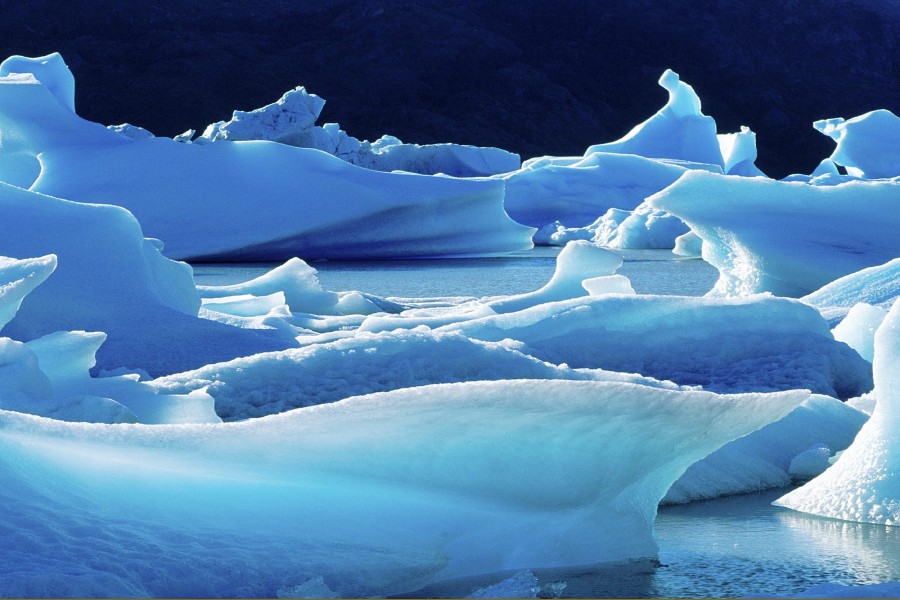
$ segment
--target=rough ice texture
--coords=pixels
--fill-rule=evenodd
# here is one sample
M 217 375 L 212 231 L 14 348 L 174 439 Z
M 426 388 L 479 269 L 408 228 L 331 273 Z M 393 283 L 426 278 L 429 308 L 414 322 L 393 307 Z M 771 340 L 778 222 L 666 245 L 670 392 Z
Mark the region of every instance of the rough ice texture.
M 579 370 L 549 364 L 522 353 L 510 342 L 483 342 L 469 339 L 459 334 L 435 332 L 421 328 L 410 331 L 402 330 L 375 334 L 362 333 L 347 339 L 278 352 L 260 354 L 156 379 L 149 383 L 156 389 L 167 394 L 185 394 L 205 388 L 215 398 L 216 412 L 227 421 L 269 415 L 296 408 L 334 402 L 350 396 L 432 384 L 482 380 L 519 379 L 556 379 L 626 381 L 656 387 L 675 388 L 674 384 L 637 376 L 586 369 Z
M 239 423 L 165 426 L 71 424 L 0 411 L 0 520 L 5 542 L 0 548 L 0 595 L 83 596 L 93 593 L 165 597 L 268 596 L 318 577 L 337 595 L 361 597 L 413 591 L 432 581 L 510 569 L 571 566 L 657 555 L 652 526 L 658 502 L 670 485 L 689 465 L 725 443 L 784 416 L 807 397 L 806 391 L 729 396 L 658 389 L 620 383 L 557 381 L 506 381 L 437 385 L 369 395 Z
M 881 109 L 864 114 L 848 120 L 838 118 L 816 121 L 813 127 L 834 140 L 838 144 L 830 158 L 833 162 L 845 167 L 849 175 L 866 178 L 890 178 L 900 176 L 900 118 L 889 110 Z
M 387 257 L 490 254 L 529 248 L 532 230 L 512 222 L 503 210 L 503 182 L 375 172 L 353 166 L 319 151 L 263 141 L 185 145 L 163 137 L 135 141 L 81 118 L 58 102 L 47 85 L 28 73 L 0 78 L 0 116 L 5 124 L 0 137 L 4 152 L 17 156 L 6 180 L 41 192 L 78 201 L 122 205 L 133 212 L 149 235 L 165 240 L 167 256 L 203 260 L 281 260 L 300 255 L 309 258 Z
M 815 446 L 825 449 L 825 465 L 818 463 L 824 471 L 829 456 L 848 447 L 867 419 L 866 414 L 828 396 L 814 395 L 784 418 L 742 438 L 733 441 L 688 468 L 667 493 L 662 503 L 681 503 L 733 494 L 745 493 L 786 486 L 793 480 L 809 479 L 808 472 L 790 472 L 795 459 Z
M 197 317 L 200 301 L 189 265 L 169 260 L 161 255 L 155 242 L 144 238 L 139 224 L 127 210 L 114 206 L 81 204 L 47 196 L 0 183 L 0 255 L 27 257 L 55 254 L 59 265 L 51 278 L 29 294 L 14 320 L 3 328 L 3 334 L 24 342 L 58 331 L 82 330 L 104 332 L 109 336 L 97 355 L 98 366 L 103 369 L 123 367 L 140 367 L 154 374 L 170 373 L 261 351 L 283 349 L 287 345 L 262 332 L 244 331 Z
M 497 341 L 509 338 L 525 343 L 521 351 L 555 364 L 632 372 L 685 385 L 699 385 L 714 391 L 764 391 L 799 388 L 845 399 L 872 389 L 871 365 L 846 345 L 835 341 L 825 320 L 812 308 L 798 301 L 762 295 L 730 299 L 639 295 L 634 296 L 613 295 L 575 299 L 544 304 L 516 312 L 447 325 L 440 330 L 459 331 L 478 340 Z
M 871 417 L 852 444 L 829 470 L 806 485 L 780 498 L 776 504 L 800 511 L 837 519 L 900 526 L 900 446 L 896 433 L 900 424 L 900 304 L 896 302 L 875 335 L 874 371 L 877 401 Z
M 803 296 L 842 276 L 894 259 L 900 252 L 900 212 L 897 208 L 900 180 L 858 181 L 832 186 L 823 186 L 692 172 L 682 177 L 678 182 L 648 200 L 650 206 L 668 211 L 683 220 L 703 241 L 703 258 L 719 270 L 719 278 L 711 294 L 738 295 L 766 291 L 785 296 Z
M 618 141 L 590 146 L 586 152 L 586 156 L 595 152 L 607 152 L 638 155 L 650 158 L 668 158 L 724 166 L 722 154 L 716 134 L 716 124 L 713 118 L 702 114 L 700 100 L 692 87 L 681 81 L 677 73 L 666 69 L 658 83 L 670 94 L 667 104 L 648 120 L 636 126 L 624 137 Z
M 210 125 L 194 143 L 205 143 L 223 140 L 233 141 L 268 140 L 299 147 L 319 149 L 358 166 L 381 171 L 399 170 L 423 174 L 444 174 L 459 177 L 485 176 L 517 170 L 520 165 L 520 156 L 501 149 L 452 144 L 433 144 L 429 145 L 405 144 L 395 137 L 386 135 L 373 143 L 361 141 L 341 130 L 338 124 L 328 123 L 321 127 L 314 126 L 326 101 L 315 94 L 308 94 L 304 87 L 298 87 L 285 93 L 277 102 L 249 112 L 235 111 L 231 120 Z

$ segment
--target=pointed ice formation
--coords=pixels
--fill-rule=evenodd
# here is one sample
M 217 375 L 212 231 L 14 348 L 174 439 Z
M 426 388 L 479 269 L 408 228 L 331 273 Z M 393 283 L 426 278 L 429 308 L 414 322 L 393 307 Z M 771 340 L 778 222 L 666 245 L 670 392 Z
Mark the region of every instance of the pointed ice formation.
M 783 417 L 807 397 L 807 391 L 727 396 L 697 391 L 676 391 L 629 384 L 585 381 L 501 381 L 436 385 L 363 396 L 239 423 L 167 426 L 69 424 L 0 410 L 0 522 L 6 543 L 0 545 L 0 595 L 65 596 L 92 581 L 104 581 L 104 590 L 156 597 L 268 596 L 319 576 L 340 596 L 381 596 L 415 590 L 433 581 L 512 569 L 574 566 L 657 556 L 653 525 L 659 499 L 689 465 L 729 441 Z M 186 570 L 203 576 L 184 577 Z
M 716 135 L 716 124 L 713 118 L 703 114 L 699 97 L 691 86 L 681 81 L 678 74 L 669 69 L 660 76 L 659 85 L 670 94 L 666 105 L 646 121 L 636 126 L 625 136 L 618 141 L 590 146 L 584 156 L 597 152 L 631 154 L 652 158 L 673 159 L 724 166 L 722 155 Z
M 895 302 L 892 309 L 875 334 L 874 367 L 876 404 L 873 414 L 853 443 L 829 470 L 804 486 L 780 498 L 775 504 L 799 511 L 844 520 L 900 526 L 900 445 L 897 434 L 900 423 L 900 302 Z

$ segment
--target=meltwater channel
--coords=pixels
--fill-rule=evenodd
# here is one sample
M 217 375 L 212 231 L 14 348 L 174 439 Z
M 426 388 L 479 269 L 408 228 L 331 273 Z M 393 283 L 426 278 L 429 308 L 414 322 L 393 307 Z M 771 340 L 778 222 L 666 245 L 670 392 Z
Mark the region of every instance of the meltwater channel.
M 786 488 L 661 508 L 655 524 L 660 546 L 659 560 L 562 571 L 534 571 L 540 584 L 565 583 L 565 587 L 556 587 L 562 597 L 734 597 L 796 594 L 820 583 L 858 585 L 900 580 L 900 528 L 825 519 L 771 506 L 771 502 L 787 492 Z M 314 262 L 324 289 L 336 291 L 356 290 L 385 297 L 407 298 L 476 297 L 523 293 L 539 288 L 552 276 L 559 248 L 545 247 L 501 257 L 464 259 Z M 623 250 L 625 262 L 618 272 L 628 277 L 638 294 L 703 295 L 715 284 L 717 270 L 701 260 L 680 260 L 667 250 Z M 275 264 L 194 265 L 197 284 L 222 285 L 246 281 L 271 269 Z M 506 573 L 430 586 L 413 596 L 461 596 L 516 574 Z

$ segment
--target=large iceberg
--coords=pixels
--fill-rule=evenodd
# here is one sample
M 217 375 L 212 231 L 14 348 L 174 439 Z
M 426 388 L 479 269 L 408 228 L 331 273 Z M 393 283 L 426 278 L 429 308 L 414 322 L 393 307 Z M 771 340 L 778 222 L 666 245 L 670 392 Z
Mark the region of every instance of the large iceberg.
M 386 135 L 375 142 L 361 141 L 345 132 L 336 123 L 327 123 L 322 127 L 314 125 L 326 101 L 315 94 L 310 94 L 301 86 L 287 92 L 277 102 L 249 112 L 235 111 L 231 119 L 211 124 L 193 143 L 205 143 L 217 141 L 270 140 L 294 146 L 319 149 L 353 164 L 380 171 L 399 170 L 423 174 L 444 174 L 459 177 L 485 176 L 513 171 L 519 168 L 521 160 L 518 155 L 496 148 L 451 144 L 405 144 L 395 137 Z
M 900 186 L 899 180 L 855 181 L 829 186 L 692 172 L 685 175 L 676 183 L 647 201 L 650 206 L 670 212 L 686 222 L 703 241 L 701 256 L 719 270 L 720 276 L 712 293 L 722 295 L 739 295 L 766 291 L 785 296 L 804 296 L 838 278 L 871 266 L 880 265 L 900 255 L 900 212 L 897 208 Z
M 4 122 L 0 141 L 13 160 L 3 173 L 7 181 L 34 191 L 82 202 L 114 204 L 128 208 L 138 219 L 147 234 L 165 240 L 167 256 L 200 260 L 280 260 L 298 256 L 309 258 L 342 258 L 496 254 L 530 247 L 531 230 L 510 220 L 503 209 L 504 186 L 499 181 L 384 173 L 356 167 L 320 151 L 264 141 L 205 144 L 183 144 L 167 138 L 151 138 L 137 141 L 80 118 L 54 94 L 61 71 L 68 72 L 58 54 L 35 60 L 60 67 L 52 69 L 32 68 L 34 63 L 14 57 L 2 63 L 10 74 L 0 79 L 0 118 Z
M 804 486 L 780 498 L 776 504 L 800 511 L 843 520 L 900 525 L 900 475 L 897 468 L 900 463 L 900 447 L 896 433 L 900 423 L 900 302 L 896 302 L 875 335 L 874 371 L 876 404 L 871 417 L 852 444 L 829 470 Z
M 384 595 L 414 590 L 432 581 L 509 569 L 571 566 L 657 556 L 652 526 L 658 502 L 674 480 L 692 463 L 728 441 L 784 416 L 808 396 L 804 391 L 730 396 L 659 389 L 624 383 L 561 381 L 500 381 L 429 386 L 365 396 L 238 423 L 160 426 L 71 424 L 0 410 L 0 520 L 5 542 L 0 548 L 0 594 L 7 596 L 270 596 L 320 577 L 328 589 L 344 596 Z

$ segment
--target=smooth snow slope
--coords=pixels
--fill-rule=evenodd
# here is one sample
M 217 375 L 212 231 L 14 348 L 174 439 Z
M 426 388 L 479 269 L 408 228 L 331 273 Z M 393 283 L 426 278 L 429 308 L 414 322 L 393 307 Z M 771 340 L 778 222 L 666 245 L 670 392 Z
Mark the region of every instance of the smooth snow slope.
M 652 527 L 657 504 L 670 485 L 690 464 L 726 442 L 784 416 L 807 397 L 806 391 L 730 396 L 656 389 L 622 383 L 554 381 L 506 381 L 440 385 L 369 395 L 241 423 L 187 426 L 163 426 L 71 424 L 0 411 L 0 521 L 6 542 L 0 548 L 0 595 L 83 596 L 94 594 L 172 596 L 271 596 L 277 590 L 320 575 L 331 589 L 344 596 L 382 595 L 412 590 L 435 580 L 514 568 L 566 566 L 656 556 Z

